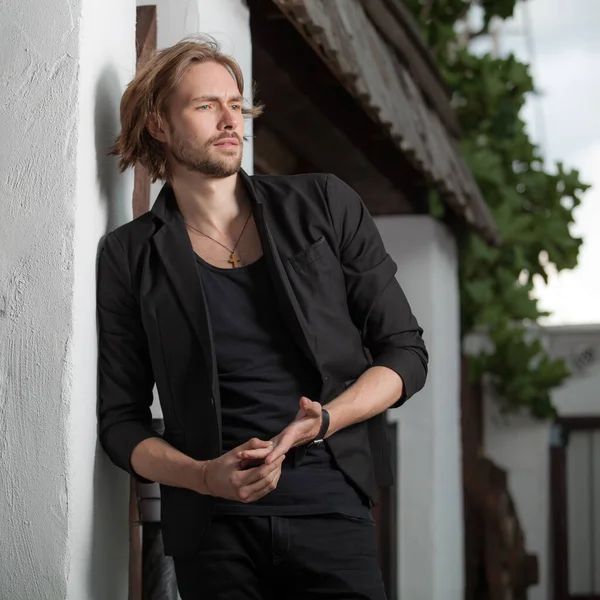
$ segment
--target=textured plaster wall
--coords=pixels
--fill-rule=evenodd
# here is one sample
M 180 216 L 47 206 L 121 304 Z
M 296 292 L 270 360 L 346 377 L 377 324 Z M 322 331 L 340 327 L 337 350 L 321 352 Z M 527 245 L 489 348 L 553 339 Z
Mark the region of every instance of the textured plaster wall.
M 3 208 L 0 223 L 0 533 L 0 598 L 8 600 L 114 600 L 127 597 L 127 478 L 108 465 L 96 442 L 96 373 L 95 266 L 98 241 L 106 231 L 131 217 L 125 208 L 131 201 L 131 176 L 117 176 L 114 162 L 105 156 L 118 127 L 118 100 L 134 67 L 135 4 L 131 2 L 84 0 L 21 2 L 4 1 L 0 23 L 0 130 L 4 136 L 0 151 L 0 200 Z
M 73 368 L 69 357 L 73 334 L 72 303 L 74 284 L 73 248 L 75 229 L 76 154 L 78 131 L 78 108 L 80 0 L 22 2 L 9 0 L 1 4 L 0 33 L 0 130 L 2 134 L 0 153 L 0 323 L 0 598 L 10 600 L 44 600 L 65 598 L 69 568 L 68 524 L 70 511 L 68 426 L 72 390 Z
M 446 229 L 428 217 L 416 216 L 388 216 L 375 219 L 388 251 L 398 264 L 398 278 L 422 327 L 430 356 L 429 376 L 425 388 L 404 406 L 389 413 L 389 419 L 398 423 L 398 525 L 399 597 L 414 600 L 462 600 L 464 583 L 463 543 L 462 479 L 460 439 L 459 364 L 459 306 L 456 251 L 454 241 Z

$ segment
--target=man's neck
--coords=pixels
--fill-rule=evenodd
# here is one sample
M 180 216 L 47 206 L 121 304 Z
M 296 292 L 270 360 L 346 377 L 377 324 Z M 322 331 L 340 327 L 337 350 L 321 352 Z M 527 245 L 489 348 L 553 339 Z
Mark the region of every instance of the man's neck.
M 239 220 L 241 214 L 246 215 L 250 207 L 250 203 L 245 193 L 243 183 L 237 173 L 225 178 L 212 178 L 199 173 L 175 173 L 171 182 L 179 208 L 183 216 L 185 222 L 207 233 L 216 232 L 227 235 L 232 224 Z

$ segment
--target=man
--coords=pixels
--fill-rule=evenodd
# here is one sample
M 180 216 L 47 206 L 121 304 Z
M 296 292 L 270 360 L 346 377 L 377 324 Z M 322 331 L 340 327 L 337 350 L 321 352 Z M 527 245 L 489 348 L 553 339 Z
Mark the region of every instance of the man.
M 132 80 L 121 102 L 122 132 L 113 148 L 123 170 L 140 161 L 154 178 L 167 181 L 151 211 L 107 235 L 100 256 L 98 282 L 100 405 L 99 418 L 101 444 L 115 463 L 143 481 L 160 482 L 165 553 L 173 556 L 181 599 L 253 599 L 386 598 L 377 563 L 374 523 L 369 511 L 376 500 L 377 486 L 391 483 L 383 411 L 404 402 L 424 385 L 428 358 L 419 327 L 396 280 L 396 267 L 384 248 L 373 221 L 357 194 L 333 175 L 266 176 L 250 177 L 241 170 L 244 118 L 260 115 L 261 107 L 243 107 L 243 77 L 237 64 L 210 39 L 186 40 L 161 52 Z M 152 391 L 156 381 L 166 427 L 161 438 L 150 428 Z

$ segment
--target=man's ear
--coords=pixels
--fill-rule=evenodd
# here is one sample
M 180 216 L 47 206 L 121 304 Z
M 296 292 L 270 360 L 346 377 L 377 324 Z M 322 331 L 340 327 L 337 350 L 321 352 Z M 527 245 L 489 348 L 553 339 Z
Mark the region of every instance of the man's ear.
M 153 113 L 148 116 L 146 123 L 146 126 L 151 135 L 156 139 L 161 142 L 167 142 L 167 137 L 166 133 L 164 129 L 164 121 L 157 114 Z

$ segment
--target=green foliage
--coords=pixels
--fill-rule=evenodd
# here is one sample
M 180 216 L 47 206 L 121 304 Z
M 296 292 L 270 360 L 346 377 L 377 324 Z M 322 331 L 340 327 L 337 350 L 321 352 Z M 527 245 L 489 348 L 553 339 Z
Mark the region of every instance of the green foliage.
M 463 336 L 475 330 L 487 331 L 494 351 L 480 354 L 472 361 L 474 377 L 487 376 L 506 410 L 526 409 L 537 418 L 553 417 L 555 411 L 549 393 L 569 375 L 563 361 L 549 359 L 539 341 L 528 339 L 526 323 L 534 323 L 543 314 L 532 295 L 533 277 L 537 275 L 547 282 L 549 267 L 558 271 L 576 267 L 581 240 L 570 234 L 574 208 L 580 204 L 582 195 L 588 186 L 580 182 L 578 171 L 568 170 L 560 163 L 550 170 L 545 167 L 538 148 L 530 140 L 520 113 L 527 96 L 535 90 L 528 67 L 511 55 L 500 58 L 489 55 L 477 56 L 459 42 L 457 23 L 474 4 L 483 9 L 483 28 L 470 37 L 486 33 L 492 17 L 506 19 L 513 14 L 515 0 L 407 0 L 406 4 L 417 18 L 449 89 L 463 132 L 462 150 L 497 224 L 504 243 L 498 248 L 490 247 L 477 235 L 465 230 L 459 233 L 459 264 L 461 299 L 461 323 Z M 440 216 L 439 206 L 433 202 L 434 216 Z
M 569 374 L 563 360 L 549 358 L 538 339 L 534 337 L 521 326 L 491 329 L 491 340 L 494 346 L 494 351 L 489 353 L 484 352 L 470 360 L 470 376 L 476 379 L 487 376 L 494 387 L 502 409 L 507 412 L 523 409 L 528 410 L 531 415 L 541 419 L 555 416 L 555 409 L 544 394 L 540 394 L 540 390 L 549 390 L 561 384 Z

